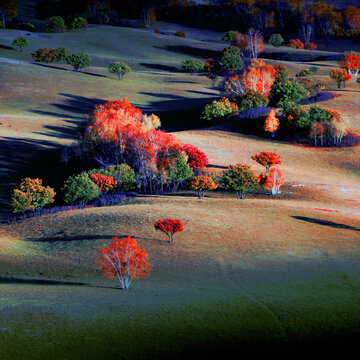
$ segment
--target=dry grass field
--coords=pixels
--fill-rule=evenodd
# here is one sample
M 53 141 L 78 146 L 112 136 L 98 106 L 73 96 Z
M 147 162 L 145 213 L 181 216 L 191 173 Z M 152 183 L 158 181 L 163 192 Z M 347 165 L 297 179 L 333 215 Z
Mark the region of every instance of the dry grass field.
M 103 101 L 126 97 L 144 111 L 159 114 L 165 128 L 185 143 L 195 144 L 208 155 L 210 166 L 220 169 L 236 162 L 251 164 L 256 171 L 262 170 L 250 157 L 261 151 L 274 151 L 281 155 L 285 182 L 282 194 L 274 198 L 264 194 L 251 194 L 244 200 L 238 200 L 232 193 L 215 191 L 201 201 L 190 191 L 153 196 L 140 196 L 123 205 L 70 211 L 0 225 L 0 358 L 5 360 L 26 359 L 141 359 L 204 358 L 208 351 L 227 359 L 235 350 L 239 355 L 272 351 L 306 353 L 310 349 L 335 349 L 345 341 L 344 354 L 360 333 L 360 147 L 316 148 L 235 132 L 233 124 L 210 126 L 199 121 L 199 114 L 203 106 L 219 96 L 220 88 L 213 88 L 206 76 L 190 76 L 179 71 L 179 62 L 191 56 L 206 58 L 219 53 L 225 45 L 221 43 L 179 38 L 126 28 L 99 26 L 80 32 L 50 34 L 30 39 L 31 46 L 22 52 L 0 48 L 0 160 L 1 168 L 0 200 L 2 220 L 9 216 L 7 203 L 11 186 L 23 175 L 61 179 L 61 169 L 58 165 L 58 150 L 79 138 L 78 127 L 95 105 Z M 96 267 L 97 251 L 115 236 L 133 235 L 147 251 L 154 267 L 151 278 L 135 281 L 129 291 L 119 290 L 116 281 L 103 279 Z M 93 56 L 94 62 L 84 73 L 73 73 L 67 65 L 40 65 L 32 62 L 30 52 L 48 46 L 55 48 L 61 45 L 74 51 L 85 50 Z M 353 133 L 360 135 L 360 85 L 353 83 L 343 90 L 331 89 L 340 96 L 321 105 L 342 111 L 350 120 Z M 283 61 L 293 74 L 314 63 L 320 67 L 320 76 L 326 76 L 337 61 L 323 59 L 331 53 L 312 51 L 312 59 L 301 60 L 301 52 L 292 51 L 293 61 Z M 154 231 L 153 223 L 164 216 L 184 220 L 185 230 L 175 236 L 174 244 L 168 244 L 164 235 Z M 107 71 L 108 63 L 118 59 L 129 63 L 134 71 L 118 82 Z M 0 29 L 0 45 L 9 46 L 19 31 Z M 266 53 L 273 53 L 275 49 L 268 47 Z

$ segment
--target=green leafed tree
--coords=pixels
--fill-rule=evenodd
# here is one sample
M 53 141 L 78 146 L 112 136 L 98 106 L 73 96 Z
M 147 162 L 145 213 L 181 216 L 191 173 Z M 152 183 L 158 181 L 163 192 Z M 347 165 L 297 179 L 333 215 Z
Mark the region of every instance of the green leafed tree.
M 50 32 L 56 32 L 63 31 L 65 28 L 65 22 L 63 18 L 59 16 L 51 16 L 53 17 L 49 17 L 46 21 L 45 29 Z
M 92 60 L 91 56 L 83 51 L 79 51 L 78 53 L 72 54 L 65 59 L 66 63 L 73 66 L 73 70 L 77 72 L 87 67 L 91 64 Z
M 100 193 L 99 187 L 94 183 L 86 173 L 82 173 L 71 177 L 67 179 L 62 190 L 63 194 L 63 198 L 65 202 L 71 204 L 78 203 L 83 204 L 96 198 Z
M 114 62 L 109 65 L 109 72 L 117 75 L 119 80 L 121 80 L 123 77 L 125 75 L 130 72 L 131 72 L 131 67 L 125 63 L 123 62 Z
M 29 43 L 28 39 L 27 39 L 23 37 L 18 37 L 14 39 L 12 43 L 13 46 L 18 46 L 20 49 L 21 52 L 23 48 L 29 45 Z

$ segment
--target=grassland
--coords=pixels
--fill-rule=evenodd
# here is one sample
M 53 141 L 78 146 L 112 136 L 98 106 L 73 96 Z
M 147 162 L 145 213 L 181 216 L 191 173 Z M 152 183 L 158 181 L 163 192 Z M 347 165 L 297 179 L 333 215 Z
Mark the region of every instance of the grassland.
M 99 26 L 71 33 L 49 34 L 30 39 L 31 46 L 22 53 L 6 48 L 21 32 L 12 30 L 0 31 L 0 56 L 1 88 L 0 119 L 1 203 L 3 219 L 8 215 L 6 204 L 10 187 L 22 174 L 60 180 L 62 169 L 57 162 L 58 150 L 78 138 L 77 130 L 85 115 L 100 101 L 126 97 L 145 111 L 159 113 L 164 127 L 184 142 L 195 144 L 207 153 L 211 166 L 220 168 L 235 162 L 251 163 L 251 155 L 264 150 L 278 152 L 283 160 L 282 170 L 286 180 L 284 195 L 274 199 L 264 195 L 254 195 L 241 202 L 229 193 L 216 192 L 201 201 L 188 191 L 159 196 L 141 196 L 125 205 L 72 211 L 0 225 L 0 358 L 5 360 L 24 359 L 133 359 L 206 358 L 210 352 L 225 359 L 235 351 L 239 355 L 275 352 L 281 355 L 290 352 L 307 354 L 311 349 L 336 350 L 344 341 L 343 354 L 353 346 L 360 332 L 360 294 L 359 269 L 360 214 L 359 147 L 317 149 L 241 133 L 234 130 L 236 124 L 200 128 L 199 111 L 204 104 L 219 96 L 219 88 L 213 88 L 204 76 L 190 76 L 179 71 L 179 62 L 191 56 L 203 58 L 216 55 L 225 45 L 220 43 L 177 38 L 134 29 Z M 155 269 L 149 279 L 136 281 L 128 292 L 119 290 L 115 281 L 102 279 L 95 265 L 98 250 L 114 236 L 133 235 L 148 252 Z M 73 51 L 84 50 L 92 55 L 94 62 L 84 73 L 74 74 L 67 65 L 44 66 L 32 63 L 30 52 L 46 46 L 52 47 L 65 46 Z M 341 96 L 323 104 L 340 110 L 349 117 L 354 134 L 360 131 L 358 84 L 353 84 L 341 91 L 334 90 Z M 325 77 L 336 61 L 326 57 L 335 54 L 323 51 L 311 53 L 291 51 L 292 59 L 284 62 L 293 74 L 314 63 L 321 67 L 320 75 Z M 154 221 L 165 216 L 180 218 L 185 222 L 185 231 L 177 235 L 171 247 L 153 228 Z M 107 65 L 114 60 L 128 61 L 134 71 L 119 82 L 107 73 Z M 266 52 L 286 51 L 269 47 Z

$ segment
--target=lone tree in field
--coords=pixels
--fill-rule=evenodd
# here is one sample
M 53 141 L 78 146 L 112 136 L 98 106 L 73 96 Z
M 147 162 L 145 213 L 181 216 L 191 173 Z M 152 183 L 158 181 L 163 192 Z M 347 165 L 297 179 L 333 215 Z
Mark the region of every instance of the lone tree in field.
M 27 39 L 23 37 L 18 37 L 13 40 L 12 45 L 17 46 L 21 49 L 19 50 L 22 51 L 22 47 L 23 48 L 29 45 L 29 43 L 28 39 Z
M 189 59 L 182 62 L 181 61 L 181 66 L 183 70 L 188 71 L 194 76 L 200 71 L 203 71 L 204 69 L 205 63 L 202 61 L 198 59 Z
M 49 17 L 46 21 L 45 29 L 50 32 L 54 32 L 63 31 L 65 28 L 65 22 L 63 18 L 59 16 L 51 16 L 53 17 Z
M 233 190 L 235 191 L 239 199 L 245 199 L 246 193 L 250 191 L 258 188 L 258 181 L 256 176 L 254 172 L 250 170 L 250 165 L 235 164 L 237 165 L 229 165 L 228 169 L 223 172 L 220 182 L 222 186 L 226 189 Z
M 91 56 L 82 51 L 77 52 L 79 53 L 72 54 L 65 59 L 66 63 L 73 66 L 73 71 L 77 72 L 87 67 L 91 64 L 92 59 Z
M 17 5 L 15 1 L 13 0 L 0 0 L 0 22 L 2 22 L 2 28 L 5 29 L 6 27 L 6 21 L 13 18 L 17 16 L 18 12 Z
M 14 188 L 11 195 L 10 206 L 13 212 L 24 212 L 22 211 L 41 209 L 44 205 L 49 204 L 54 202 L 55 192 L 52 188 L 48 186 L 46 187 L 42 185 L 42 179 L 37 179 L 25 178 Z
M 99 252 L 99 257 L 97 264 L 100 268 L 102 275 L 107 278 L 117 278 L 120 282 L 122 289 L 128 289 L 134 279 L 150 277 L 152 264 L 147 261 L 148 255 L 146 250 L 141 249 L 136 240 L 130 236 L 127 237 L 122 239 L 114 236 L 111 240 L 111 244 L 106 248 L 102 248 Z
M 118 76 L 118 80 L 121 80 L 123 77 L 125 75 L 130 72 L 131 72 L 131 67 L 125 63 L 121 62 L 114 62 L 109 65 L 109 72 L 117 75 Z
M 266 171 L 266 174 L 270 173 L 269 172 L 270 167 L 274 165 L 280 165 L 281 163 L 280 157 L 277 153 L 269 152 L 262 152 L 260 153 L 255 155 L 251 157 L 252 159 L 261 165 L 265 167 Z
M 183 230 L 183 224 L 181 220 L 177 219 L 176 219 L 164 218 L 166 219 L 161 219 L 154 223 L 155 230 L 159 230 L 163 232 L 167 235 L 169 239 L 169 243 L 173 243 L 173 234 L 178 232 L 182 232 Z
M 349 75 L 353 76 L 357 76 L 360 70 L 360 53 L 355 52 L 351 51 L 352 52 L 345 53 L 340 61 L 340 66 L 348 71 Z
M 330 78 L 337 81 L 339 90 L 341 88 L 345 88 L 345 85 L 346 81 L 351 80 L 352 77 L 351 76 L 347 71 L 347 70 L 343 68 L 338 68 L 340 69 L 333 69 L 330 73 Z
M 272 109 L 269 114 L 265 120 L 264 129 L 266 132 L 270 132 L 272 137 L 275 137 L 275 132 L 278 130 L 279 126 L 279 120 L 276 116 L 275 113 L 276 112 Z
M 203 199 L 205 197 L 205 193 L 208 191 L 214 190 L 219 186 L 213 180 L 213 179 L 207 176 L 200 175 L 190 179 L 190 182 L 189 189 L 197 191 L 199 199 Z

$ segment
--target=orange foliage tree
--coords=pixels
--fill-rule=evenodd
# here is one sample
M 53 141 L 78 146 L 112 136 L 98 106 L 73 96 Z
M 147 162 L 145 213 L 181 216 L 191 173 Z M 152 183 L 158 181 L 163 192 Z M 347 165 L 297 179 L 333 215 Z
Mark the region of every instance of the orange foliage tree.
M 275 136 L 275 132 L 278 130 L 279 126 L 279 119 L 276 117 L 274 108 L 269 113 L 269 114 L 265 120 L 264 129 L 266 132 L 270 132 L 272 135 L 273 138 Z
M 304 49 L 304 45 L 302 41 L 299 39 L 291 39 L 288 46 L 295 49 Z
M 352 76 L 357 76 L 360 69 L 360 54 L 355 52 L 349 52 L 344 54 L 344 55 L 340 61 L 340 66 L 348 71 L 348 73 Z
M 324 1 L 315 1 L 312 6 L 308 7 L 314 19 L 315 23 L 319 33 L 322 36 L 328 37 L 330 35 L 334 34 L 340 26 L 342 22 L 342 17 L 341 13 L 334 10 L 334 7 L 328 4 Z
M 211 177 L 201 175 L 190 179 L 189 189 L 197 191 L 198 195 L 200 199 L 204 198 L 207 191 L 214 190 L 219 186 L 215 183 Z
M 177 219 L 173 219 L 165 218 L 166 219 L 161 219 L 154 223 L 155 230 L 159 230 L 163 232 L 167 235 L 169 239 L 169 243 L 173 243 L 173 234 L 178 232 L 182 232 L 183 230 L 183 224 L 181 220 Z
M 279 168 L 275 167 L 270 170 L 268 176 L 266 176 L 265 185 L 265 189 L 270 190 L 271 190 L 272 195 L 276 195 L 281 193 L 280 188 L 283 183 L 284 183 L 284 179 L 281 172 Z
M 338 83 L 338 88 L 346 87 L 345 86 L 345 82 L 351 79 L 351 75 L 343 68 L 338 68 L 340 69 L 333 69 L 330 73 L 330 78 L 336 80 Z
M 90 178 L 99 188 L 101 192 L 106 192 L 114 189 L 117 185 L 117 181 L 111 176 L 106 175 L 102 174 L 94 173 L 96 174 L 90 174 Z
M 251 158 L 261 165 L 265 167 L 266 171 L 266 174 L 268 174 L 271 167 L 275 165 L 280 165 L 281 161 L 280 157 L 277 153 L 269 152 L 262 152 L 260 153 L 255 155 L 251 157 Z
M 97 264 L 100 268 L 102 275 L 107 278 L 118 278 L 123 289 L 128 289 L 134 279 L 150 277 L 152 266 L 147 260 L 148 254 L 146 250 L 141 249 L 136 240 L 130 236 L 120 239 L 114 236 L 111 240 L 111 244 L 107 247 L 102 248 L 99 252 L 99 257 Z
M 351 35 L 359 35 L 360 33 L 360 9 L 355 7 L 356 6 L 348 6 L 347 8 L 343 10 L 343 14 L 344 22 L 350 31 Z

